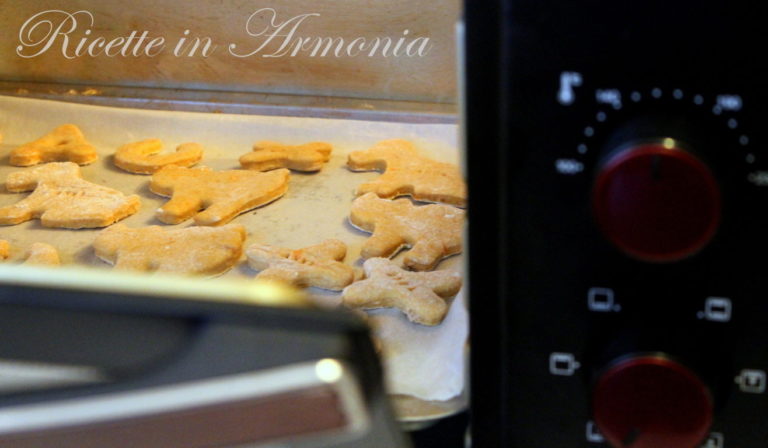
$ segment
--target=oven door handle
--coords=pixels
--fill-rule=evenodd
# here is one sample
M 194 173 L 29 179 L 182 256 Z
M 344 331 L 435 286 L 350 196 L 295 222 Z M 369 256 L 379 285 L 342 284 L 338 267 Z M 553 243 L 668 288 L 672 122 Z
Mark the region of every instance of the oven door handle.
M 18 448 L 55 446 L 63 448 L 117 446 L 139 446 L 147 448 L 181 448 L 252 445 L 295 441 L 312 436 L 315 444 L 324 439 L 347 439 L 366 432 L 370 423 L 359 385 L 350 369 L 336 359 L 322 359 L 269 369 L 168 384 L 135 388 L 121 387 L 95 393 L 88 391 L 79 395 L 0 407 L 0 445 Z
M 186 297 L 185 293 L 163 286 L 171 299 L 146 294 L 146 278 L 137 290 L 93 288 L 91 283 L 65 288 L 26 282 L 0 269 L 0 446 L 80 448 L 115 446 L 154 448 L 185 448 L 274 444 L 328 446 L 352 440 L 371 429 L 371 388 L 379 388 L 381 377 L 367 327 L 351 314 L 314 308 L 252 305 L 223 300 L 232 290 L 217 290 L 208 283 L 205 297 Z

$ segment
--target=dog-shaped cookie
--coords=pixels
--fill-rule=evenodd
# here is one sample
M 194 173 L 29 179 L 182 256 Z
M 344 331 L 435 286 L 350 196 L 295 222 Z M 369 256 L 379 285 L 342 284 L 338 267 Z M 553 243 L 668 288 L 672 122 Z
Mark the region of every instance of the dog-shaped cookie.
M 233 224 L 217 227 L 190 227 L 178 229 L 170 229 L 158 226 L 152 226 L 140 228 L 129 228 L 121 223 L 100 232 L 93 244 L 97 257 L 115 266 L 116 269 L 123 269 L 148 272 L 165 272 L 181 274 L 192 274 L 215 275 L 225 272 L 237 263 L 241 257 L 246 234 L 244 226 Z
M 10 154 L 10 164 L 16 166 L 31 166 L 41 163 L 61 161 L 69 161 L 82 165 L 86 165 L 95 161 L 98 157 L 96 149 L 86 141 L 84 135 L 76 125 L 66 124 L 58 127 L 49 133 L 38 139 L 20 146 L 12 150 Z
M 397 139 L 378 142 L 374 147 L 367 150 L 352 152 L 348 157 L 347 165 L 351 171 L 383 171 L 382 175 L 373 181 L 362 184 L 354 190 L 357 196 L 372 192 L 383 198 L 394 198 L 400 196 L 409 195 L 420 201 L 444 203 L 462 207 L 466 206 L 466 186 L 458 167 L 452 164 L 435 161 L 420 155 L 409 141 Z
M 243 168 L 258 171 L 265 171 L 280 168 L 287 168 L 295 171 L 310 172 L 319 171 L 325 162 L 329 160 L 332 149 L 330 144 L 322 142 L 314 142 L 292 146 L 270 141 L 261 141 L 254 144 L 251 152 L 240 157 L 239 161 Z
M 25 260 L 22 264 L 26 265 L 45 266 L 58 266 L 61 264 L 59 255 L 57 249 L 51 245 L 44 243 L 37 242 L 32 244 L 27 252 Z M 10 247 L 8 241 L 4 240 L 0 240 L 0 261 L 6 260 L 10 255 Z
M 169 224 L 180 223 L 194 216 L 195 223 L 199 225 L 213 226 L 225 224 L 241 213 L 271 202 L 281 197 L 287 190 L 289 178 L 289 170 L 282 169 L 266 172 L 258 172 L 243 170 L 214 171 L 207 167 L 191 168 L 179 167 L 170 165 L 153 174 L 150 185 L 150 190 L 159 195 L 172 198 L 157 211 L 155 216 L 162 222 Z
M 25 265 L 46 266 L 58 266 L 61 264 L 58 252 L 54 246 L 44 243 L 36 242 L 31 245 L 27 253 L 27 257 L 24 263 Z
M 461 252 L 462 248 L 462 231 L 466 211 L 448 205 L 436 204 L 415 206 L 407 197 L 395 200 L 381 199 L 373 193 L 367 193 L 353 201 L 349 220 L 353 226 L 373 234 L 364 244 L 361 251 L 362 258 L 366 259 L 376 257 L 391 257 L 404 247 L 411 247 L 404 258 L 404 265 L 413 270 L 430 270 L 443 258 Z
M 114 164 L 125 171 L 140 174 L 152 174 L 166 166 L 171 165 L 188 167 L 196 164 L 203 158 L 203 147 L 196 143 L 185 143 L 178 146 L 175 152 L 166 154 L 159 154 L 163 148 L 163 142 L 158 139 L 149 139 L 122 145 L 116 152 L 114 156 Z
M 140 206 L 140 199 L 137 195 L 126 196 L 119 191 L 89 182 L 82 178 L 79 166 L 72 162 L 59 162 L 45 164 L 40 166 L 12 173 L 6 178 L 6 189 L 10 192 L 22 192 L 34 190 L 29 196 L 15 204 L 0 208 L 0 225 L 15 225 L 33 219 L 39 218 L 43 226 L 74 229 L 106 227 L 137 212 Z

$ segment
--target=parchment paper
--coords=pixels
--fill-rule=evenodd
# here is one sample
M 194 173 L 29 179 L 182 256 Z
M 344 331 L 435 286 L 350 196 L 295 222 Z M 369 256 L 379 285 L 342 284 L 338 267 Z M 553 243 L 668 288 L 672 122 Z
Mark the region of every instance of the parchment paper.
M 112 162 L 112 153 L 123 144 L 150 138 L 161 138 L 169 151 L 184 142 L 198 142 L 205 148 L 202 164 L 217 169 L 239 169 L 238 157 L 251 150 L 252 144 L 259 140 L 274 140 L 289 144 L 324 140 L 334 145 L 330 162 L 317 174 L 292 173 L 287 194 L 273 203 L 241 215 L 233 221 L 244 225 L 248 231 L 246 245 L 258 243 L 294 248 L 315 244 L 327 238 L 338 238 L 349 245 L 345 262 L 359 268 L 363 264 L 359 257 L 361 245 L 369 235 L 352 227 L 347 220 L 354 189 L 357 185 L 377 177 L 378 173 L 353 173 L 345 168 L 348 152 L 367 148 L 383 139 L 402 138 L 410 140 L 427 155 L 438 160 L 459 163 L 456 125 L 416 124 L 331 119 L 174 112 L 102 107 L 42 100 L 0 97 L 0 182 L 11 172 L 24 169 L 8 165 L 8 153 L 12 148 L 41 136 L 61 124 L 76 123 L 99 152 L 99 161 L 81 168 L 85 179 L 130 194 L 138 194 L 142 201 L 141 211 L 123 221 L 129 227 L 164 225 L 154 218 L 154 211 L 167 200 L 150 192 L 148 188 L 149 176 L 130 174 L 116 168 Z M 424 400 L 447 400 L 461 393 L 464 386 L 464 348 L 467 335 L 468 319 L 461 292 L 453 302 L 448 317 L 439 327 L 424 327 L 411 323 L 395 310 L 377 310 L 369 313 L 371 325 L 381 342 L 388 388 L 391 394 L 411 395 Z M 95 257 L 91 244 L 99 230 L 72 230 L 43 228 L 36 219 L 16 226 L 0 227 L 0 239 L 9 239 L 12 249 L 10 262 L 18 262 L 32 242 L 46 242 L 59 248 L 63 264 L 77 264 L 105 270 L 112 267 Z M 312 288 L 310 292 L 322 306 L 337 306 L 340 295 Z M 243 262 L 221 278 L 252 277 L 257 274 Z M 13 204 L 27 195 L 5 192 L 0 192 L 0 206 Z M 462 269 L 461 256 L 443 260 L 437 269 Z M 174 227 L 185 227 L 192 223 L 184 223 Z

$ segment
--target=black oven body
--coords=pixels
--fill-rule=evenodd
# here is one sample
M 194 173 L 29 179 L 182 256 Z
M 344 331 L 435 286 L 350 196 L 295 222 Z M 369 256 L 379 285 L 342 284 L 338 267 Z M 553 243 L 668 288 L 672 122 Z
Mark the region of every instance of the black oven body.
M 765 447 L 768 443 L 768 263 L 764 259 L 768 245 L 768 71 L 763 68 L 768 14 L 758 2 L 495 0 L 465 3 L 465 124 L 470 202 L 470 247 L 472 350 L 472 446 L 526 448 L 621 447 Z

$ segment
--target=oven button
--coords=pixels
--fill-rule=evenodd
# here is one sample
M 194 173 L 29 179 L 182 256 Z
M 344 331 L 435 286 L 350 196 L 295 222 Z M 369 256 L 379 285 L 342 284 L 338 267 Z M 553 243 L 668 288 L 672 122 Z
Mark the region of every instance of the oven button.
M 603 436 L 614 448 L 697 448 L 707 436 L 713 415 L 713 401 L 709 389 L 692 371 L 680 364 L 661 355 L 644 355 L 625 358 L 614 364 L 601 375 L 595 386 L 593 394 L 593 418 Z
M 638 144 L 616 152 L 610 156 L 602 166 L 596 178 L 592 200 L 593 211 L 599 228 L 610 241 L 625 253 L 640 260 L 654 262 L 668 262 L 680 260 L 697 252 L 705 246 L 715 234 L 720 221 L 721 199 L 719 188 L 709 168 L 693 154 L 680 148 L 673 139 L 665 139 L 657 143 Z

